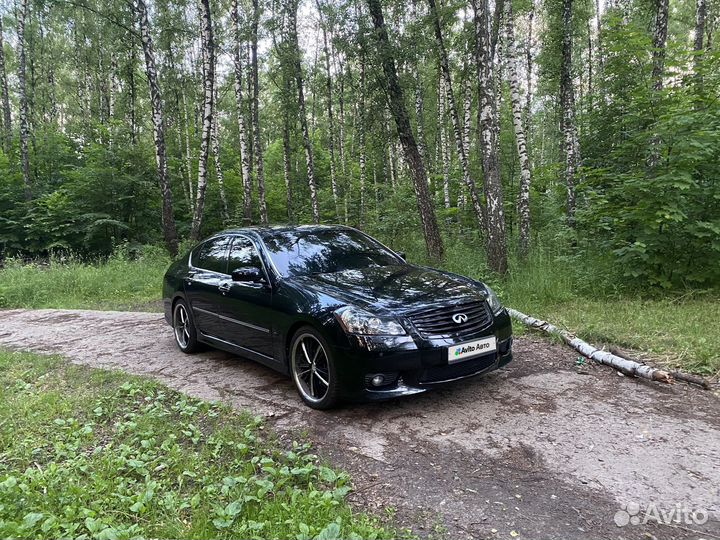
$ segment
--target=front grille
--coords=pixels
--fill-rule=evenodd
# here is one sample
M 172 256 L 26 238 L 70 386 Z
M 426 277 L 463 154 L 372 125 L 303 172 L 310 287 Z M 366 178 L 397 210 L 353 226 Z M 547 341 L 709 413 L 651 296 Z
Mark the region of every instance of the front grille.
M 474 301 L 456 305 L 446 306 L 410 315 L 409 319 L 421 335 L 426 338 L 473 337 L 490 325 L 492 318 L 485 301 Z M 466 322 L 456 323 L 452 318 L 455 314 L 466 314 L 467 318 Z
M 420 376 L 420 383 L 429 383 L 450 380 L 471 375 L 482 371 L 491 367 L 495 363 L 496 357 L 495 353 L 474 358 L 455 364 L 430 367 L 425 369 Z

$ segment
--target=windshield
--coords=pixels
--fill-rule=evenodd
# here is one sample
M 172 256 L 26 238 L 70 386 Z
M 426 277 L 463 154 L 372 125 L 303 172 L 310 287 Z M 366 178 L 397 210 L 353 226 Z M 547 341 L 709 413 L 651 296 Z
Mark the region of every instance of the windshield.
M 351 230 L 315 229 L 317 230 L 306 230 L 280 231 L 263 240 L 269 255 L 280 274 L 286 277 L 320 273 L 329 273 L 373 267 L 404 264 L 404 261 L 376 241 L 357 231 Z

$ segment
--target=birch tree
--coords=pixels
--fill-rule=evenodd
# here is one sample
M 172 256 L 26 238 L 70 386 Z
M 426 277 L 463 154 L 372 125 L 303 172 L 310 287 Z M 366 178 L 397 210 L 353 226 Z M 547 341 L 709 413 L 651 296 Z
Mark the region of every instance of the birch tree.
M 243 82 L 242 40 L 242 33 L 240 27 L 240 18 L 238 4 L 238 0 L 231 0 L 231 21 L 233 33 L 233 57 L 235 101 L 237 112 L 239 139 L 239 147 L 243 193 L 243 223 L 249 226 L 252 222 L 252 180 L 250 168 L 250 154 L 248 146 L 249 141 L 245 118 L 245 106 Z
M 214 94 L 215 64 L 214 41 L 209 0 L 199 0 L 199 10 L 201 30 L 201 41 L 203 92 L 202 127 L 200 151 L 198 163 L 198 176 L 195 208 L 190 236 L 192 240 L 199 240 L 201 228 L 203 218 L 208 176 L 208 159 L 212 136 L 213 120 Z
M 18 84 L 20 108 L 20 139 L 21 161 L 24 186 L 24 193 L 26 201 L 32 199 L 32 187 L 30 174 L 29 153 L 29 113 L 27 87 L 26 56 L 27 42 L 25 34 L 25 29 L 29 11 L 28 4 L 28 0 L 20 0 L 19 10 L 17 17 L 18 65 Z
M 484 211 L 475 183 L 470 173 L 469 160 L 463 140 L 463 124 L 461 124 L 453 90 L 451 73 L 448 56 L 444 40 L 439 16 L 435 0 L 428 0 L 431 15 L 433 22 L 435 37 L 438 49 L 441 73 L 444 83 L 444 90 L 447 108 L 450 114 L 457 153 L 459 157 L 464 183 L 468 189 L 481 232 L 486 230 Z
M 266 226 L 268 222 L 268 215 L 266 197 L 264 167 L 264 152 L 263 143 L 260 126 L 260 111 L 259 96 L 260 92 L 259 77 L 258 48 L 258 40 L 259 24 L 261 12 L 259 0 L 253 0 L 253 10 L 251 28 L 251 34 L 250 55 L 251 59 L 252 115 L 253 154 L 255 162 L 255 172 L 258 189 L 258 199 L 261 223 Z
M 2 105 L 3 135 L 3 146 L 7 154 L 10 150 L 12 139 L 12 125 L 8 83 L 6 70 L 4 49 L 3 26 L 2 15 L 0 12 L 0 96 Z
M 475 54 L 478 82 L 479 104 L 479 135 L 485 184 L 485 193 L 487 201 L 487 216 L 486 225 L 488 266 L 494 271 L 500 274 L 507 273 L 507 251 L 505 233 L 503 192 L 500 176 L 499 159 L 499 121 L 496 96 L 492 41 L 490 31 L 489 10 L 487 0 L 473 0 L 475 39 Z
M 572 76 L 572 32 L 572 16 L 573 0 L 563 0 L 562 7 L 562 34 L 560 80 L 561 130 L 563 134 L 563 146 L 565 162 L 564 176 L 567 190 L 566 207 L 568 223 L 571 227 L 575 225 L 575 213 L 576 205 L 575 182 L 578 158 L 577 153 L 577 132 L 575 122 L 575 103 Z
M 526 257 L 529 251 L 530 229 L 530 187 L 532 179 L 531 163 L 528 156 L 526 131 L 523 120 L 524 112 L 520 89 L 520 84 L 517 66 L 517 57 L 515 41 L 512 4 L 510 0 L 505 1 L 505 16 L 506 32 L 505 49 L 508 79 L 510 89 L 514 131 L 521 172 L 520 186 L 518 200 L 519 228 L 519 252 L 522 257 Z
M 150 32 L 150 26 L 146 6 L 143 0 L 135 0 L 134 7 L 140 30 L 140 34 L 145 60 L 146 72 L 150 93 L 152 113 L 153 130 L 158 178 L 162 199 L 162 226 L 165 243 L 171 255 L 176 256 L 178 249 L 178 243 L 176 227 L 173 212 L 173 203 L 168 173 L 167 156 L 165 141 L 165 120 L 156 64 L 153 42 Z
M 223 222 L 226 226 L 229 223 L 230 219 L 223 172 L 220 155 L 219 123 L 219 115 L 216 113 L 213 118 L 213 127 L 211 137 L 211 147 L 221 203 L 221 207 Z M 215 99 L 215 103 L 219 102 L 216 94 Z
M 663 86 L 664 66 L 666 51 L 666 45 L 668 29 L 668 18 L 669 0 L 656 0 L 656 12 L 653 33 L 653 67 L 652 71 L 653 87 L 656 91 L 662 90 Z
M 328 145 L 330 168 L 330 173 L 332 194 L 335 208 L 335 216 L 338 221 L 340 216 L 336 166 L 335 153 L 335 130 L 333 108 L 333 80 L 331 70 L 331 63 L 330 50 L 328 44 L 328 23 L 325 17 L 323 17 L 320 0 L 316 0 L 316 5 L 320 19 L 320 25 L 322 30 L 323 40 L 323 53 L 325 62 L 326 80 L 326 103 L 328 138 Z
M 293 50 L 293 54 L 298 110 L 301 128 L 307 175 L 307 180 L 310 193 L 312 215 L 314 223 L 320 223 L 320 215 L 318 197 L 315 176 L 315 170 L 312 143 L 309 131 L 304 90 L 304 85 L 302 68 L 301 53 L 298 42 L 297 23 L 297 18 L 298 0 L 288 0 L 288 13 L 289 29 Z
M 705 31 L 707 15 L 707 0 L 696 0 L 696 10 L 694 36 L 693 48 L 694 52 L 694 68 L 697 73 L 698 68 L 704 48 L 703 42 L 704 42 Z
M 403 91 L 398 79 L 394 56 L 392 52 L 380 0 L 367 0 L 368 6 L 375 30 L 379 58 L 384 75 L 383 81 L 389 100 L 390 109 L 396 125 L 397 133 L 403 148 L 403 154 L 411 174 L 428 255 L 435 259 L 441 259 L 444 254 L 444 247 L 428 187 L 426 170 L 418 149 L 411 127 L 405 104 Z

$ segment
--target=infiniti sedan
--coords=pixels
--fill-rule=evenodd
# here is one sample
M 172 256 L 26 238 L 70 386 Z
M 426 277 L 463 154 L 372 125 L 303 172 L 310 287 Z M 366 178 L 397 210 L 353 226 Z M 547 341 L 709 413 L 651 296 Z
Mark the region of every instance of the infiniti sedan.
M 172 327 L 177 345 L 185 354 L 197 351 L 204 344 L 251 359 L 290 375 L 302 399 L 310 407 L 327 410 L 341 400 L 381 399 L 421 392 L 447 382 L 483 374 L 503 366 L 511 360 L 512 331 L 509 315 L 488 285 L 462 276 L 406 262 L 402 256 L 360 231 L 342 225 L 231 229 L 206 239 L 169 267 L 164 277 L 163 291 L 165 318 Z

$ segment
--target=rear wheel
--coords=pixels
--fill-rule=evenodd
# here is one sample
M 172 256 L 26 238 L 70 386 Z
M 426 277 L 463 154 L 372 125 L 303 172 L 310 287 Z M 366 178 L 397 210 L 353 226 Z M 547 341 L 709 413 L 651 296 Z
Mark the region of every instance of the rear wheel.
M 181 351 L 188 354 L 195 352 L 200 348 L 193 320 L 189 309 L 184 300 L 178 300 L 173 309 L 173 327 L 176 344 Z
M 322 336 L 310 326 L 300 328 L 293 338 L 290 349 L 290 366 L 294 383 L 303 401 L 309 406 L 316 409 L 328 409 L 334 406 L 338 400 L 339 388 L 333 359 L 330 350 Z

